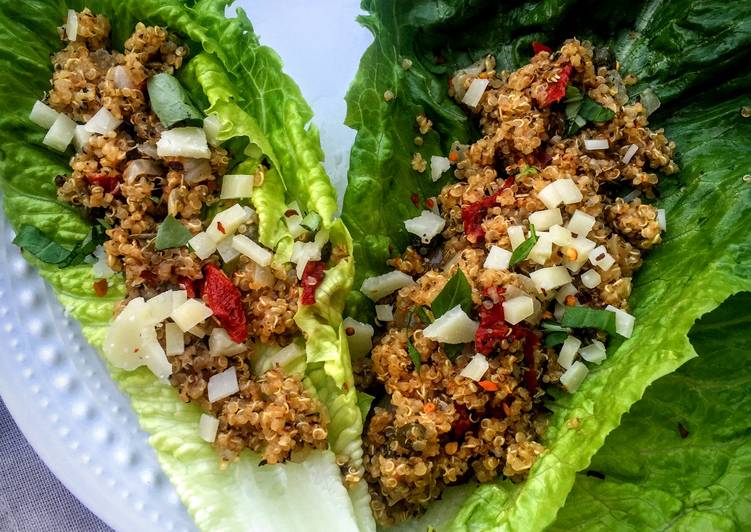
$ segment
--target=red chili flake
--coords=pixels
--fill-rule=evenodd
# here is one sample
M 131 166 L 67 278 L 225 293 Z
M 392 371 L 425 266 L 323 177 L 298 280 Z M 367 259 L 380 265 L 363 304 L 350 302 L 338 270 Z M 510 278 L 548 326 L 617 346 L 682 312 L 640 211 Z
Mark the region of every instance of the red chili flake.
M 206 181 L 206 186 L 209 192 L 213 192 L 217 190 L 218 188 L 218 183 L 215 181 L 208 181 L 207 183 Z
M 497 384 L 489 380 L 482 380 L 484 381 L 479 381 L 478 384 L 484 390 L 488 392 L 494 392 L 499 390 L 499 388 Z
M 217 221 L 217 228 L 222 234 L 226 234 L 225 228 L 224 228 L 223 224 L 219 221 Z
M 537 41 L 532 41 L 532 43 L 531 44 L 535 55 L 542 52 L 547 52 L 551 53 L 552 49 L 544 44 L 541 43 Z
M 150 287 L 155 288 L 158 283 L 158 279 L 157 275 L 150 271 L 145 270 L 140 273 L 140 277 L 143 279 L 145 284 Z
M 481 224 L 489 208 L 495 204 L 497 198 L 503 191 L 514 183 L 513 176 L 506 179 L 500 189 L 490 196 L 469 205 L 462 209 L 462 218 L 464 231 L 470 242 L 475 243 L 484 238 L 484 231 Z
M 414 192 L 411 196 L 411 200 L 415 207 L 418 208 L 419 208 L 420 203 L 420 199 L 419 194 L 415 193 Z
M 323 279 L 325 270 L 325 263 L 321 261 L 308 261 L 303 272 L 302 280 L 303 294 L 302 292 L 301 303 L 304 305 L 310 305 L 316 303 L 315 294 L 316 289 Z
M 556 102 L 560 101 L 566 94 L 566 89 L 572 70 L 571 64 L 567 63 L 561 68 L 561 72 L 558 81 L 548 86 L 545 106 L 549 106 Z
M 103 297 L 107 295 L 108 289 L 108 282 L 105 278 L 96 280 L 93 284 L 94 292 L 97 297 Z
M 207 304 L 233 341 L 239 343 L 244 342 L 248 335 L 245 311 L 242 302 L 240 291 L 224 273 L 221 269 L 212 264 L 207 264 L 204 268 L 204 274 L 205 278 L 203 296 Z
M 105 174 L 98 173 L 85 176 L 87 181 L 91 185 L 97 185 L 102 187 L 106 193 L 113 193 L 119 184 L 119 180 L 117 176 L 113 175 Z
M 189 298 L 195 298 L 197 294 L 195 283 L 193 280 L 187 277 L 178 277 L 178 284 L 186 291 Z
M 296 210 L 292 209 L 289 209 L 284 213 L 285 217 L 292 217 L 298 215 L 298 213 Z
M 427 198 L 425 201 L 425 206 L 429 209 L 433 209 L 435 206 L 435 200 L 432 198 Z

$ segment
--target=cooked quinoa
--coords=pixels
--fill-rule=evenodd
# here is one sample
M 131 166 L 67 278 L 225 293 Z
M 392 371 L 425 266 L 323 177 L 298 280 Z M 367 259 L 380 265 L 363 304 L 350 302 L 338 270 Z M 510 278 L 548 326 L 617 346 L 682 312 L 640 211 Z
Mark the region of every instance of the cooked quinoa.
M 469 146 L 454 145 L 449 157 L 457 181 L 444 187 L 437 200 L 446 226 L 429 244 L 416 244 L 389 262 L 392 267 L 413 277 L 414 282 L 377 302 L 393 305 L 394 317 L 376 341 L 370 358 L 355 362 L 355 376 L 361 387 L 380 397 L 368 419 L 365 437 L 365 464 L 376 520 L 388 526 L 418 514 L 448 486 L 471 479 L 486 483 L 501 477 L 520 482 L 544 450 L 546 388 L 562 386 L 560 380 L 566 369 L 557 362 L 559 346 L 545 347 L 542 322 L 559 321 L 567 307 L 584 306 L 602 310 L 609 305 L 627 312 L 632 278 L 642 263 L 642 253 L 660 243 L 662 230 L 658 210 L 646 201 L 654 198 L 659 173 L 670 176 L 678 168 L 672 159 L 675 147 L 660 130 L 649 130 L 644 105 L 629 101 L 624 86 L 635 78 L 622 79 L 615 65 L 609 63 L 590 45 L 574 39 L 566 41 L 558 52 L 538 52 L 527 65 L 514 72 L 496 72 L 492 56 L 454 75 L 450 92 L 460 103 L 474 79 L 490 80 L 476 108 L 466 108 L 479 122 L 484 136 Z M 564 228 L 577 210 L 595 219 L 587 237 L 590 247 L 604 246 L 604 250 L 584 264 L 575 246 L 552 244 L 550 251 L 535 260 L 529 255 L 514 266 L 498 269 L 484 266 L 491 248 L 515 249 L 508 228 L 520 225 L 525 239 L 530 237 L 530 214 L 549 209 L 540 194 L 549 184 L 564 179 L 572 180 L 582 199 L 557 205 Z M 434 319 L 424 312 L 459 269 L 472 287 L 469 317 L 481 322 L 473 342 L 455 347 L 426 337 L 423 331 Z M 567 85 L 578 88 L 580 93 L 611 112 L 613 117 L 602 123 L 589 122 L 575 133 L 568 132 L 563 91 Z M 499 304 L 520 295 L 534 299 L 534 310 L 519 324 L 505 324 Z M 566 266 L 572 282 L 552 290 L 538 289 L 529 274 L 556 266 Z M 487 369 L 479 380 L 459 375 L 478 351 L 487 358 Z M 593 329 L 576 329 L 575 333 L 584 343 L 607 338 L 604 332 Z M 607 149 L 587 150 L 585 140 L 607 140 Z M 421 114 L 416 118 L 421 134 L 430 129 L 428 118 Z M 614 264 L 592 264 L 610 255 Z M 419 371 L 413 358 L 412 348 L 419 357 Z M 547 227 L 536 234 L 548 234 Z
M 214 443 L 223 462 L 234 461 L 245 448 L 260 453 L 267 464 L 289 460 L 296 451 L 327 448 L 328 415 L 320 401 L 311 395 L 299 375 L 287 375 L 279 366 L 256 375 L 251 362 L 260 347 L 283 348 L 301 334 L 294 321 L 301 289 L 292 266 L 260 267 L 243 254 L 224 265 L 216 254 L 202 260 L 186 246 L 156 250 L 154 242 L 160 225 L 170 214 L 194 236 L 207 228 L 206 210 L 221 211 L 237 202 L 219 199 L 219 180 L 229 171 L 230 155 L 223 147 L 211 146 L 209 160 L 157 156 L 157 142 L 166 129 L 151 106 L 146 89 L 147 79 L 159 73 L 173 74 L 182 67 L 189 48 L 164 28 L 138 23 L 120 53 L 109 46 L 110 23 L 106 17 L 85 10 L 79 13 L 76 41 L 69 41 L 63 27 L 59 35 L 68 44 L 52 57 L 54 71 L 46 104 L 81 124 L 89 120 L 103 107 L 123 123 L 110 133 L 92 135 L 70 161 L 71 172 L 55 178 L 59 200 L 81 208 L 89 218 L 102 220 L 107 227 L 106 263 L 114 272 L 124 272 L 127 295 L 119 310 L 139 296 L 147 299 L 167 290 L 187 289 L 190 298 L 201 291 L 207 264 L 224 267 L 239 293 L 247 320 L 248 337 L 240 351 L 230 355 L 211 354 L 209 342 L 213 330 L 221 326 L 216 316 L 207 320 L 201 329 L 183 333 L 184 352 L 168 357 L 173 369 L 169 381 L 184 402 L 194 402 L 220 422 Z M 208 392 L 210 378 L 234 366 L 240 391 L 211 403 Z M 257 227 L 250 222 L 240 226 L 238 233 L 255 238 Z M 256 187 L 262 184 L 266 168 L 260 164 L 254 177 Z M 165 345 L 164 323 L 157 325 L 158 340 Z M 107 284 L 98 281 L 97 294 L 106 294 Z

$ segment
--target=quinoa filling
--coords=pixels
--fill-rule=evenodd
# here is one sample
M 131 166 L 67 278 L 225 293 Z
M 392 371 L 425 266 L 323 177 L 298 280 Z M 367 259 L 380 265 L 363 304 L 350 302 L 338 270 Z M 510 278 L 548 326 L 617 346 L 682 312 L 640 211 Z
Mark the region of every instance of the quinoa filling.
M 630 101 L 625 88 L 636 81 L 632 75 L 622 77 L 609 52 L 571 38 L 557 52 L 536 43 L 532 62 L 514 72 L 496 72 L 492 56 L 456 73 L 450 81 L 450 94 L 479 122 L 483 137 L 467 147 L 455 143 L 446 158 L 432 157 L 433 180 L 439 179 L 441 164 L 457 178 L 435 198 L 409 198 L 424 212 L 404 225 L 416 240 L 403 254 L 388 261 L 395 271 L 366 280 L 360 290 L 377 304 L 376 334 L 371 354 L 353 362 L 357 386 L 376 397 L 365 425 L 365 466 L 376 520 L 383 525 L 393 524 L 418 515 L 449 486 L 471 480 L 483 483 L 503 478 L 521 482 L 543 452 L 548 403 L 560 392 L 574 393 L 593 364 L 603 363 L 608 335 L 630 337 L 634 319 L 628 312 L 632 277 L 642 264 L 642 254 L 660 243 L 665 226 L 664 213 L 652 205 L 659 172 L 668 176 L 678 170 L 672 159 L 675 147 L 661 131 L 646 127 L 655 102 Z M 433 125 L 428 116 L 419 115 L 415 134 L 425 135 Z M 424 173 L 428 165 L 417 153 L 411 162 L 413 171 Z

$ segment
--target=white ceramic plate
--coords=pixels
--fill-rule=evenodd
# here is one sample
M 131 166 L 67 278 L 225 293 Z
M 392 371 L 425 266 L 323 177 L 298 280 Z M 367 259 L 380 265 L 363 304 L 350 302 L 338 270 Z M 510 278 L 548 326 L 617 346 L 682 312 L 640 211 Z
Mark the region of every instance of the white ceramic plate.
M 0 362 L 0 394 L 13 417 L 37 453 L 69 490 L 115 530 L 166 531 L 195 529 L 166 476 L 160 470 L 156 458 L 127 401 L 112 382 L 96 352 L 85 342 L 76 321 L 66 316 L 50 288 L 37 275 L 11 243 L 13 233 L 6 219 L 0 214 L 0 346 L 4 347 Z M 325 165 L 341 194 L 346 180 L 347 157 L 355 134 L 342 124 L 345 114 L 344 95 L 357 67 L 359 59 L 372 38 L 355 21 L 359 3 L 355 0 L 331 0 L 312 2 L 301 0 L 247 0 L 238 4 L 246 9 L 263 43 L 275 49 L 285 62 L 285 71 L 295 79 L 314 110 L 327 160 Z

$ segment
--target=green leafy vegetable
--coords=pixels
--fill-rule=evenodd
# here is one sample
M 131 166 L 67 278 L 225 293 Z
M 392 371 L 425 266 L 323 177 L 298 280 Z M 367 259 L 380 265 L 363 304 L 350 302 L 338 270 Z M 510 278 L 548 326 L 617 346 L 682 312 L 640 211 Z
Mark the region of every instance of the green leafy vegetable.
M 419 373 L 421 366 L 421 359 L 420 354 L 413 345 L 411 341 L 408 341 L 407 348 L 408 346 L 408 353 L 415 367 L 415 371 Z
M 536 167 L 532 166 L 526 166 L 523 170 L 519 172 L 518 176 L 522 177 L 539 173 L 539 171 Z
M 177 125 L 202 126 L 203 116 L 193 105 L 187 92 L 175 77 L 166 73 L 160 73 L 148 78 L 147 87 L 150 103 L 159 120 L 167 129 Z
M 371 408 L 372 402 L 374 401 L 375 397 L 367 393 L 358 390 L 357 394 L 357 398 L 358 406 L 360 409 L 362 419 L 366 419 Z
M 610 311 L 583 306 L 566 306 L 563 317 L 560 324 L 565 327 L 576 328 L 593 328 L 604 331 L 612 335 L 616 335 L 615 324 L 615 313 Z
M 12 242 L 17 245 L 44 263 L 55 265 L 59 268 L 64 268 L 81 264 L 87 256 L 91 255 L 99 245 L 106 240 L 105 228 L 99 224 L 94 224 L 84 238 L 70 249 L 66 249 L 34 226 L 26 224 L 20 227 L 18 233 Z
M 443 344 L 443 348 L 446 355 L 448 359 L 453 361 L 464 349 L 464 344 Z
M 509 269 L 513 268 L 518 263 L 526 259 L 534 246 L 537 242 L 537 236 L 534 224 L 530 224 L 530 236 L 515 249 L 513 250 L 512 255 L 509 261 Z
M 468 280 L 461 269 L 457 269 L 456 273 L 450 278 L 441 291 L 433 300 L 431 304 L 431 309 L 435 318 L 439 318 L 449 310 L 458 305 L 466 312 L 471 311 L 472 299 L 472 292 Z
M 565 332 L 551 332 L 545 336 L 544 343 L 544 347 L 553 347 L 561 344 L 565 341 L 569 334 Z
M 155 242 L 155 249 L 160 250 L 180 247 L 186 245 L 192 236 L 185 226 L 178 221 L 174 216 L 168 215 L 159 225 Z
M 614 112 L 599 104 L 587 96 L 583 96 L 578 88 L 571 85 L 566 87 L 566 103 L 565 112 L 568 123 L 567 134 L 571 135 L 577 132 L 588 122 L 605 122 L 610 120 L 615 116 Z
M 416 310 L 418 316 L 423 323 L 427 325 L 435 321 L 435 317 L 431 311 L 422 306 L 418 306 Z

